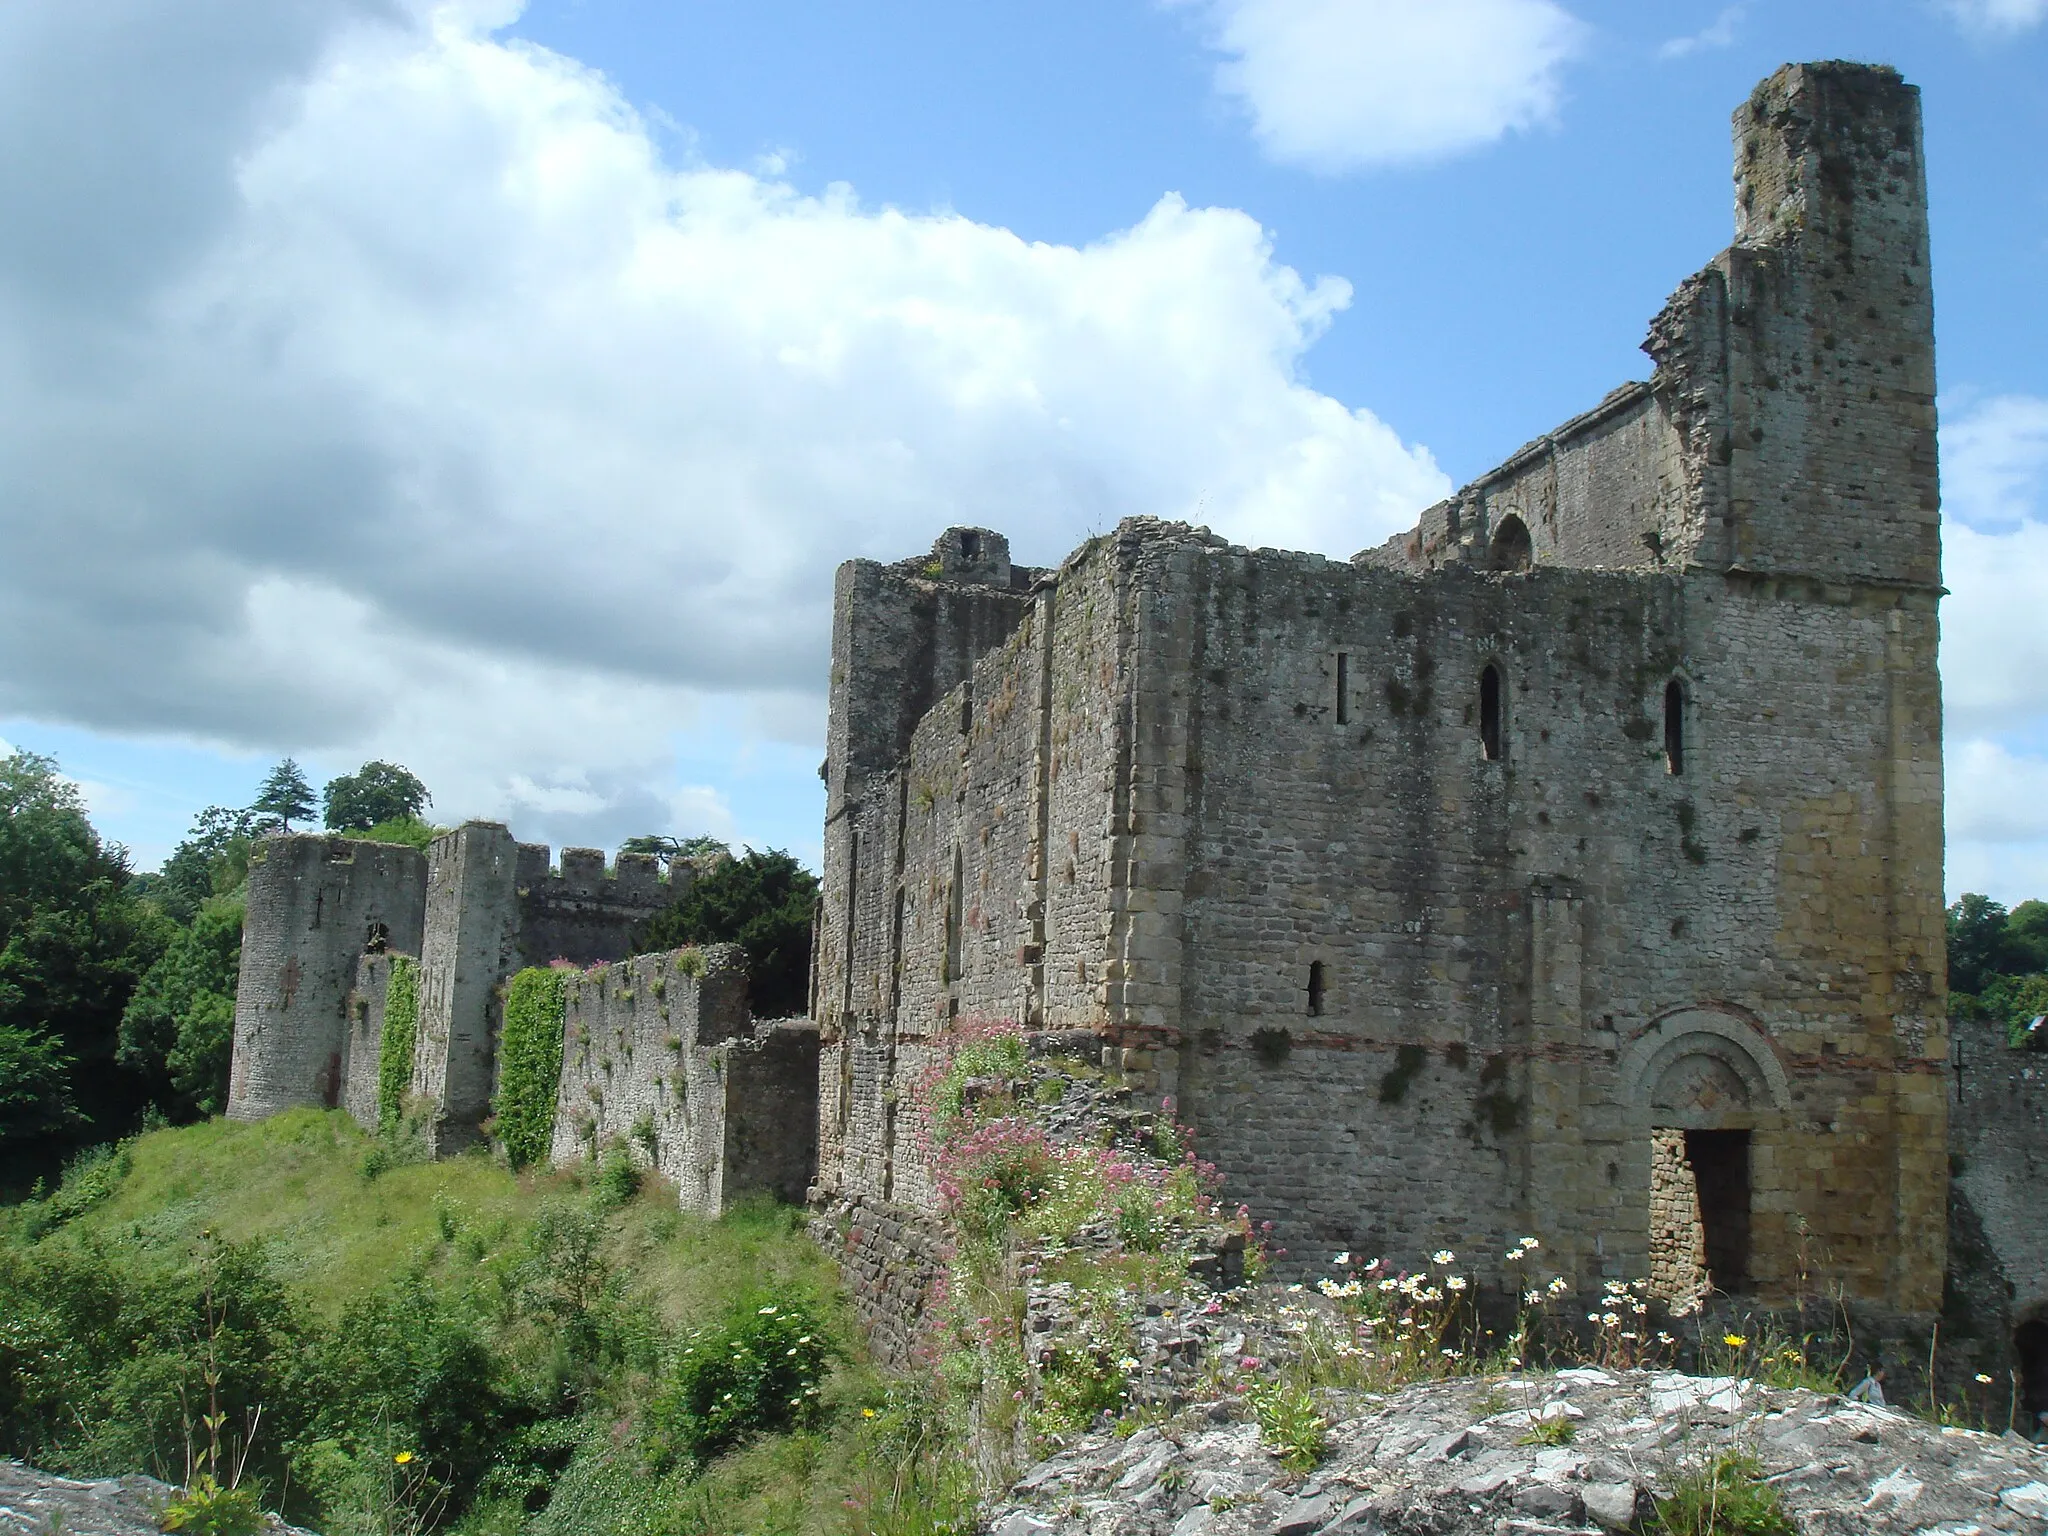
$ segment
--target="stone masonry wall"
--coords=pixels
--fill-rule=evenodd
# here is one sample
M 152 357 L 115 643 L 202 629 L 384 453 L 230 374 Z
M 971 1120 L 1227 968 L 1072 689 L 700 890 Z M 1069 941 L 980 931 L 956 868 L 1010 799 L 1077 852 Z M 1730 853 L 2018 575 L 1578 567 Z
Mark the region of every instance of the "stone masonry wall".
M 1957 1196 L 1968 1204 L 1991 1251 L 2012 1324 L 2048 1318 L 2048 1222 L 2043 1219 L 2043 1190 L 2048 1188 L 2048 1054 L 2007 1049 L 1995 1028 L 1980 1024 L 1959 1037 L 1951 1074 L 1951 1139 Z
M 341 1105 L 366 1132 L 376 1133 L 380 1122 L 379 1102 L 381 1053 L 387 999 L 394 957 L 391 952 L 360 955 L 347 1006 L 347 1028 L 343 1067 L 344 1085 Z
M 417 953 L 422 941 L 426 863 L 417 850 L 321 834 L 291 834 L 264 838 L 252 854 L 237 999 L 228 1115 L 250 1121 L 301 1105 L 335 1107 L 341 1100 L 347 1039 L 347 998 L 355 979 L 357 956 L 371 943 Z
M 714 1217 L 739 1197 L 756 1191 L 800 1201 L 810 1177 L 814 1152 L 817 1057 L 814 1030 L 807 1025 L 755 1024 L 747 1010 L 745 955 L 733 945 L 702 950 L 678 950 L 596 967 L 566 979 L 563 1065 L 551 1149 L 555 1164 L 573 1163 L 608 1145 L 617 1145 L 679 1187 L 682 1208 Z

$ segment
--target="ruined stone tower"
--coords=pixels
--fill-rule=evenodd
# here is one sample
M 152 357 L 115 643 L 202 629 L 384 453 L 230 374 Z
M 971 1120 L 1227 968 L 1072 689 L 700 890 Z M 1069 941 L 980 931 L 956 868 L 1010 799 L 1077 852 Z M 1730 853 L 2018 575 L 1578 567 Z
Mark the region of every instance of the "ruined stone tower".
M 1531 1232 L 1580 1280 L 1649 1274 L 1674 1295 L 1702 1280 L 1771 1300 L 1790 1291 L 1801 1247 L 1860 1302 L 1924 1314 L 1941 1298 L 1946 1192 L 1938 499 L 1926 206 L 1917 92 L 1886 68 L 1813 63 L 1773 74 L 1735 114 L 1736 237 L 1652 322 L 1650 382 L 1626 385 L 1424 514 L 1416 530 L 1348 561 L 1235 547 L 1199 528 L 1134 519 L 1045 572 L 1013 566 L 1000 535 L 955 528 L 922 560 L 844 565 L 836 586 L 824 881 L 812 1009 L 822 1031 L 819 1189 L 867 1233 L 899 1228 L 936 1199 L 897 1104 L 941 1032 L 973 1015 L 1090 1032 L 1137 1087 L 1174 1100 L 1227 1182 L 1299 1257 L 1353 1248 L 1409 1265 L 1438 1246 L 1493 1252 Z

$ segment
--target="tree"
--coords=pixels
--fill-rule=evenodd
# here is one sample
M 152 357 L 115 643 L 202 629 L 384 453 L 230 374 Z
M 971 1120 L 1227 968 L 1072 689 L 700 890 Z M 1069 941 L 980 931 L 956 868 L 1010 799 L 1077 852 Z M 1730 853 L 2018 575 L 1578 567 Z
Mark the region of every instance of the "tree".
M 17 1026 L 0 1025 L 0 1144 L 37 1138 L 67 1127 L 79 1119 L 68 1078 L 72 1062 L 59 1051 L 56 1040 L 45 1034 Z
M 818 892 L 818 879 L 782 850 L 750 851 L 741 858 L 721 860 L 692 883 L 688 892 L 673 905 L 649 919 L 635 936 L 635 953 L 649 953 L 689 945 L 728 942 L 741 944 L 749 958 L 751 1007 L 758 1018 L 777 1018 L 801 1014 L 807 1008 L 812 927 Z
M 175 1098 L 169 1106 L 178 1118 L 207 1117 L 225 1110 L 232 1053 L 235 998 L 238 981 L 244 905 L 239 897 L 215 897 L 202 904 L 189 928 L 180 933 L 140 980 L 124 1012 L 119 1031 L 118 1061 L 125 1067 L 168 1080 Z
M 140 975 L 156 962 L 176 928 L 157 906 L 133 895 L 125 849 L 103 842 L 89 822 L 76 789 L 60 777 L 53 759 L 19 752 L 0 759 L 0 1029 L 11 1032 L 6 1054 L 14 1080 L 0 1090 L 0 1138 L 27 1136 L 76 1115 L 89 1135 L 117 1135 L 139 1112 L 154 1086 L 143 1077 L 118 1069 L 114 1061 L 120 1017 Z
M 378 760 L 365 763 L 355 773 L 336 777 L 327 784 L 322 794 L 325 827 L 337 831 L 364 831 L 388 822 L 416 821 L 432 799 L 422 782 L 404 767 Z
M 154 900 L 180 924 L 190 924 L 204 901 L 215 896 L 232 894 L 246 880 L 249 854 L 253 839 L 254 812 L 211 806 L 199 813 L 185 839 L 167 857 L 158 875 L 138 877 L 138 892 Z
M 707 834 L 680 839 L 670 836 L 649 834 L 629 838 L 620 847 L 620 853 L 652 854 L 667 868 L 678 862 L 703 866 L 718 857 L 730 857 L 730 847 L 724 842 Z
M 2024 958 L 2008 932 L 2008 910 L 1982 894 L 1966 893 L 1947 910 L 1946 919 L 1950 992 L 1971 995 L 1980 994 L 1995 976 L 2017 972 Z
M 315 804 L 312 788 L 293 758 L 286 757 L 272 771 L 264 782 L 250 810 L 256 830 L 266 832 L 278 830 L 290 833 L 292 821 L 306 822 L 312 819 Z

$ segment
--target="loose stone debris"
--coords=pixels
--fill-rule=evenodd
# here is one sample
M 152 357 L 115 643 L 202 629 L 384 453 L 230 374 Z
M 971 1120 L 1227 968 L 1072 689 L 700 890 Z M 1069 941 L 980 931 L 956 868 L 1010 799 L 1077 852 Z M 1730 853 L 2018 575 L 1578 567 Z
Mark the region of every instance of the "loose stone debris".
M 1311 1474 L 1291 1472 L 1266 1448 L 1246 1406 L 1232 1399 L 1199 1405 L 1124 1438 L 1095 1433 L 1029 1470 L 982 1527 L 989 1536 L 1556 1536 L 1654 1529 L 1655 1499 L 1720 1453 L 1753 1454 L 1802 1536 L 2041 1536 L 2048 1528 L 2048 1451 L 2020 1438 L 1938 1427 L 1896 1409 L 1877 1408 L 1805 1389 L 1780 1389 L 1730 1378 L 1580 1368 L 1504 1379 L 1467 1378 L 1415 1386 L 1387 1396 L 1329 1394 L 1329 1454 Z M 1561 1418 L 1572 1426 L 1563 1444 L 1540 1444 L 1534 1427 Z
M 157 1479 L 137 1474 L 96 1481 L 71 1479 L 40 1472 L 14 1461 L 0 1460 L 0 1536 L 156 1536 L 160 1529 L 159 1512 L 178 1489 Z M 299 1528 L 287 1525 L 274 1515 L 266 1515 L 266 1530 L 276 1536 L 313 1536 Z

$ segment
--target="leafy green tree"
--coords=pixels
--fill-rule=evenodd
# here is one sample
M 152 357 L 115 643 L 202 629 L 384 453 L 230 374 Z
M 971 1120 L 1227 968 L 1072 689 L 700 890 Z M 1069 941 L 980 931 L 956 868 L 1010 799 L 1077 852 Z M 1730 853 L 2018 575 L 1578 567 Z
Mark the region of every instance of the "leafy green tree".
M 140 975 L 153 964 L 175 934 L 175 926 L 156 905 L 134 897 L 125 849 L 102 841 L 88 820 L 76 789 L 58 775 L 54 759 L 18 751 L 0 760 L 0 1028 L 13 1032 L 8 1057 L 14 1077 L 0 1088 L 0 1140 L 17 1139 L 49 1130 L 51 1114 L 79 1116 L 85 1134 L 114 1135 L 132 1121 L 155 1086 L 136 1074 L 119 1070 L 114 1061 L 120 1017 Z M 66 1062 L 62 1092 L 52 1086 L 51 1062 Z
M 189 832 L 166 859 L 158 875 L 138 877 L 138 892 L 154 900 L 180 924 L 192 923 L 202 903 L 212 897 L 230 895 L 246 881 L 249 854 L 253 841 L 254 812 L 211 805 L 196 816 Z
M 418 820 L 431 798 L 423 783 L 406 768 L 376 759 L 361 766 L 356 773 L 338 776 L 327 784 L 322 794 L 325 827 L 337 831 L 362 831 L 387 823 Z
M 719 861 L 695 880 L 684 897 L 643 924 L 635 940 L 636 953 L 654 952 L 689 945 L 728 942 L 741 944 L 749 957 L 751 1005 L 757 1017 L 772 1018 L 799 1015 L 807 1008 L 813 918 L 819 881 L 784 850 L 750 851 L 740 858 Z
M 0 1025 L 0 1143 L 40 1136 L 68 1127 L 78 1119 L 69 1081 L 70 1060 L 61 1054 L 54 1037 L 17 1026 Z
M 120 1025 L 118 1058 L 122 1065 L 168 1081 L 176 1099 L 169 1107 L 179 1119 L 216 1115 L 226 1108 L 244 908 L 239 896 L 210 898 L 138 983 Z
M 262 832 L 280 830 L 289 833 L 292 821 L 307 822 L 313 818 L 315 804 L 313 790 L 293 758 L 286 757 L 268 775 L 250 809 L 255 829 Z
M 1977 995 L 1996 975 L 2011 974 L 2023 967 L 2024 958 L 2008 931 L 2008 911 L 2000 904 L 1981 894 L 1967 893 L 1947 909 L 1946 920 L 1950 992 Z
M 2021 962 L 2021 969 L 2028 972 L 2048 972 L 2048 902 L 2027 899 L 2012 909 L 2006 920 L 2007 940 Z
M 352 835 L 366 841 L 397 844 L 424 850 L 441 834 L 441 829 L 416 816 L 407 816 L 390 819 Z

